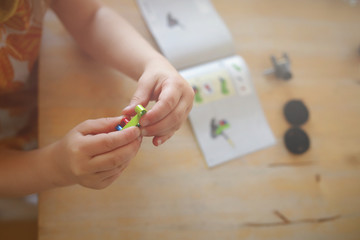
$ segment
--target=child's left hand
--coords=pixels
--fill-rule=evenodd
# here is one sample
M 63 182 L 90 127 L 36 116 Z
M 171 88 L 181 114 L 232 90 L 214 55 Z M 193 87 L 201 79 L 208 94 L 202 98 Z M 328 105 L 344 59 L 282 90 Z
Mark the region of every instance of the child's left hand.
M 140 123 L 143 136 L 154 136 L 153 143 L 155 146 L 159 146 L 170 138 L 181 126 L 186 119 L 192 107 L 194 95 L 194 91 L 188 82 L 165 60 L 158 61 L 151 61 L 146 67 L 144 72 L 138 81 L 138 86 L 128 107 L 123 110 L 122 114 L 127 115 L 135 115 L 134 109 L 136 105 L 140 104 L 145 107 L 151 101 L 156 101 L 156 104 L 141 118 Z

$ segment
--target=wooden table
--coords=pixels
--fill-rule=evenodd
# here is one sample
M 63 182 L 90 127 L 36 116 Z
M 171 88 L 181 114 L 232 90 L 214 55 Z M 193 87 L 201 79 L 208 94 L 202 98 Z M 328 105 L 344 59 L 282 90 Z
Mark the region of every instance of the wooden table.
M 277 139 L 275 146 L 253 153 L 211 169 L 207 168 L 188 121 L 169 142 L 158 148 L 152 146 L 150 139 L 145 140 L 141 150 L 121 177 L 107 189 L 99 191 L 76 186 L 56 189 L 41 193 L 39 205 L 39 240 L 76 239 L 313 239 L 360 239 L 360 58 L 358 51 L 360 44 L 360 3 L 354 6 L 343 0 L 296 1 L 282 0 L 265 1 L 255 0 L 249 1 L 213 0 L 214 4 L 234 36 L 237 53 L 245 58 L 249 66 L 257 92 L 270 125 Z M 90 59 L 80 51 L 51 11 L 46 17 L 40 65 L 40 145 L 44 146 L 60 138 L 70 129 L 85 119 L 119 115 L 123 107 L 127 105 L 136 86 L 129 78 Z M 311 149 L 303 155 L 294 156 L 284 148 L 283 135 L 290 126 L 284 118 L 282 111 L 284 104 L 290 99 L 302 99 L 309 108 L 311 118 L 302 128 L 310 135 Z M 128 19 L 151 43 L 155 45 L 133 0 L 108 0 L 107 2 Z M 270 55 L 280 56 L 287 51 L 292 61 L 293 79 L 287 82 L 263 75 L 263 71 L 271 66 Z

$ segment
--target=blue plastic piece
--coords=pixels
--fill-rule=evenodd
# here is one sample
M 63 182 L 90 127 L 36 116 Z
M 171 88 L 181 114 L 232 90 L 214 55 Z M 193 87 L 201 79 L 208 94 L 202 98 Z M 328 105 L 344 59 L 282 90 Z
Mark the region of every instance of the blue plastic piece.
M 115 128 L 117 131 L 121 131 L 123 129 L 120 125 L 119 123 Z

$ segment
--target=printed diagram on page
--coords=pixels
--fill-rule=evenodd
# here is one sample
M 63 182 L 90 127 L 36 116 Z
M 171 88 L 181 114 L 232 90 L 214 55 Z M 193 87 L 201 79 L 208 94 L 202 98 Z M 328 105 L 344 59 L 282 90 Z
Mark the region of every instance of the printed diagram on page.
M 249 87 L 245 83 L 241 74 L 241 67 L 234 63 L 228 64 L 223 68 L 219 68 L 213 71 L 206 74 L 199 75 L 189 80 L 194 90 L 195 94 L 194 103 L 194 107 L 205 104 L 220 100 L 221 99 L 233 96 L 237 94 L 244 94 L 249 91 Z M 231 132 L 231 126 L 228 120 L 221 116 L 213 116 L 210 121 L 209 126 L 209 136 L 214 140 L 220 138 L 224 139 L 232 148 L 235 148 L 235 144 L 226 132 Z
M 225 97 L 233 96 L 235 94 L 235 90 L 233 84 L 229 75 L 225 70 L 220 71 L 207 74 L 191 79 L 190 82 L 194 90 L 195 94 L 195 100 L 194 102 L 195 106 L 200 104 L 204 104 L 221 99 Z
M 234 148 L 235 148 L 235 144 L 234 143 L 228 135 L 227 133 L 226 135 L 226 130 L 230 128 L 231 127 L 227 120 L 223 119 L 219 121 L 218 121 L 214 118 L 212 118 L 211 121 L 210 125 L 211 137 L 214 139 L 220 136 L 221 136 Z
M 217 70 L 199 75 L 188 80 L 192 86 L 195 92 L 194 105 L 195 107 L 199 105 L 208 103 L 219 100 L 223 98 L 230 97 L 236 95 L 237 93 L 241 95 L 247 94 L 250 90 L 248 84 L 244 80 L 244 78 L 241 73 L 241 68 L 237 64 L 233 63 L 230 65 L 226 64 L 227 66 L 223 68 L 218 67 L 218 70 Z

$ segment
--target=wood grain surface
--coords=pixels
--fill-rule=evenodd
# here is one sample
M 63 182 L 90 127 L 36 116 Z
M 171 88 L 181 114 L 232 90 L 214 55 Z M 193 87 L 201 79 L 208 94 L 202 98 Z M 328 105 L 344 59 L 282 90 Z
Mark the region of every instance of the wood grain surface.
M 360 3 L 353 5 L 343 0 L 275 0 L 271 1 L 249 0 L 214 0 L 213 3 L 232 33 L 235 41 L 237 54 L 243 56 L 249 66 L 256 89 L 266 116 L 277 140 L 276 146 L 250 154 L 211 169 L 207 167 L 188 121 L 169 142 L 159 147 L 152 146 L 150 139 L 145 139 L 140 151 L 127 169 L 114 184 L 104 190 L 92 190 L 77 186 L 54 189 L 40 194 L 39 211 L 39 240 L 104 239 L 320 239 L 360 239 L 360 58 L 358 51 L 360 44 Z M 46 16 L 40 63 L 40 107 L 39 111 L 40 143 L 42 147 L 57 140 L 73 127 L 86 119 L 120 115 L 122 108 L 127 105 L 137 84 L 125 76 L 91 59 L 80 50 L 51 11 Z M 289 126 L 282 113 L 284 104 L 291 99 L 301 99 L 308 107 L 310 114 L 308 122 L 301 127 L 309 134 L 311 144 L 309 151 L 302 155 L 292 155 L 284 147 L 283 136 Z M 107 3 L 128 19 L 141 34 L 156 46 L 133 0 L 108 0 Z M 289 53 L 294 78 L 287 82 L 263 75 L 263 71 L 271 67 L 270 55 L 281 56 L 283 52 Z

